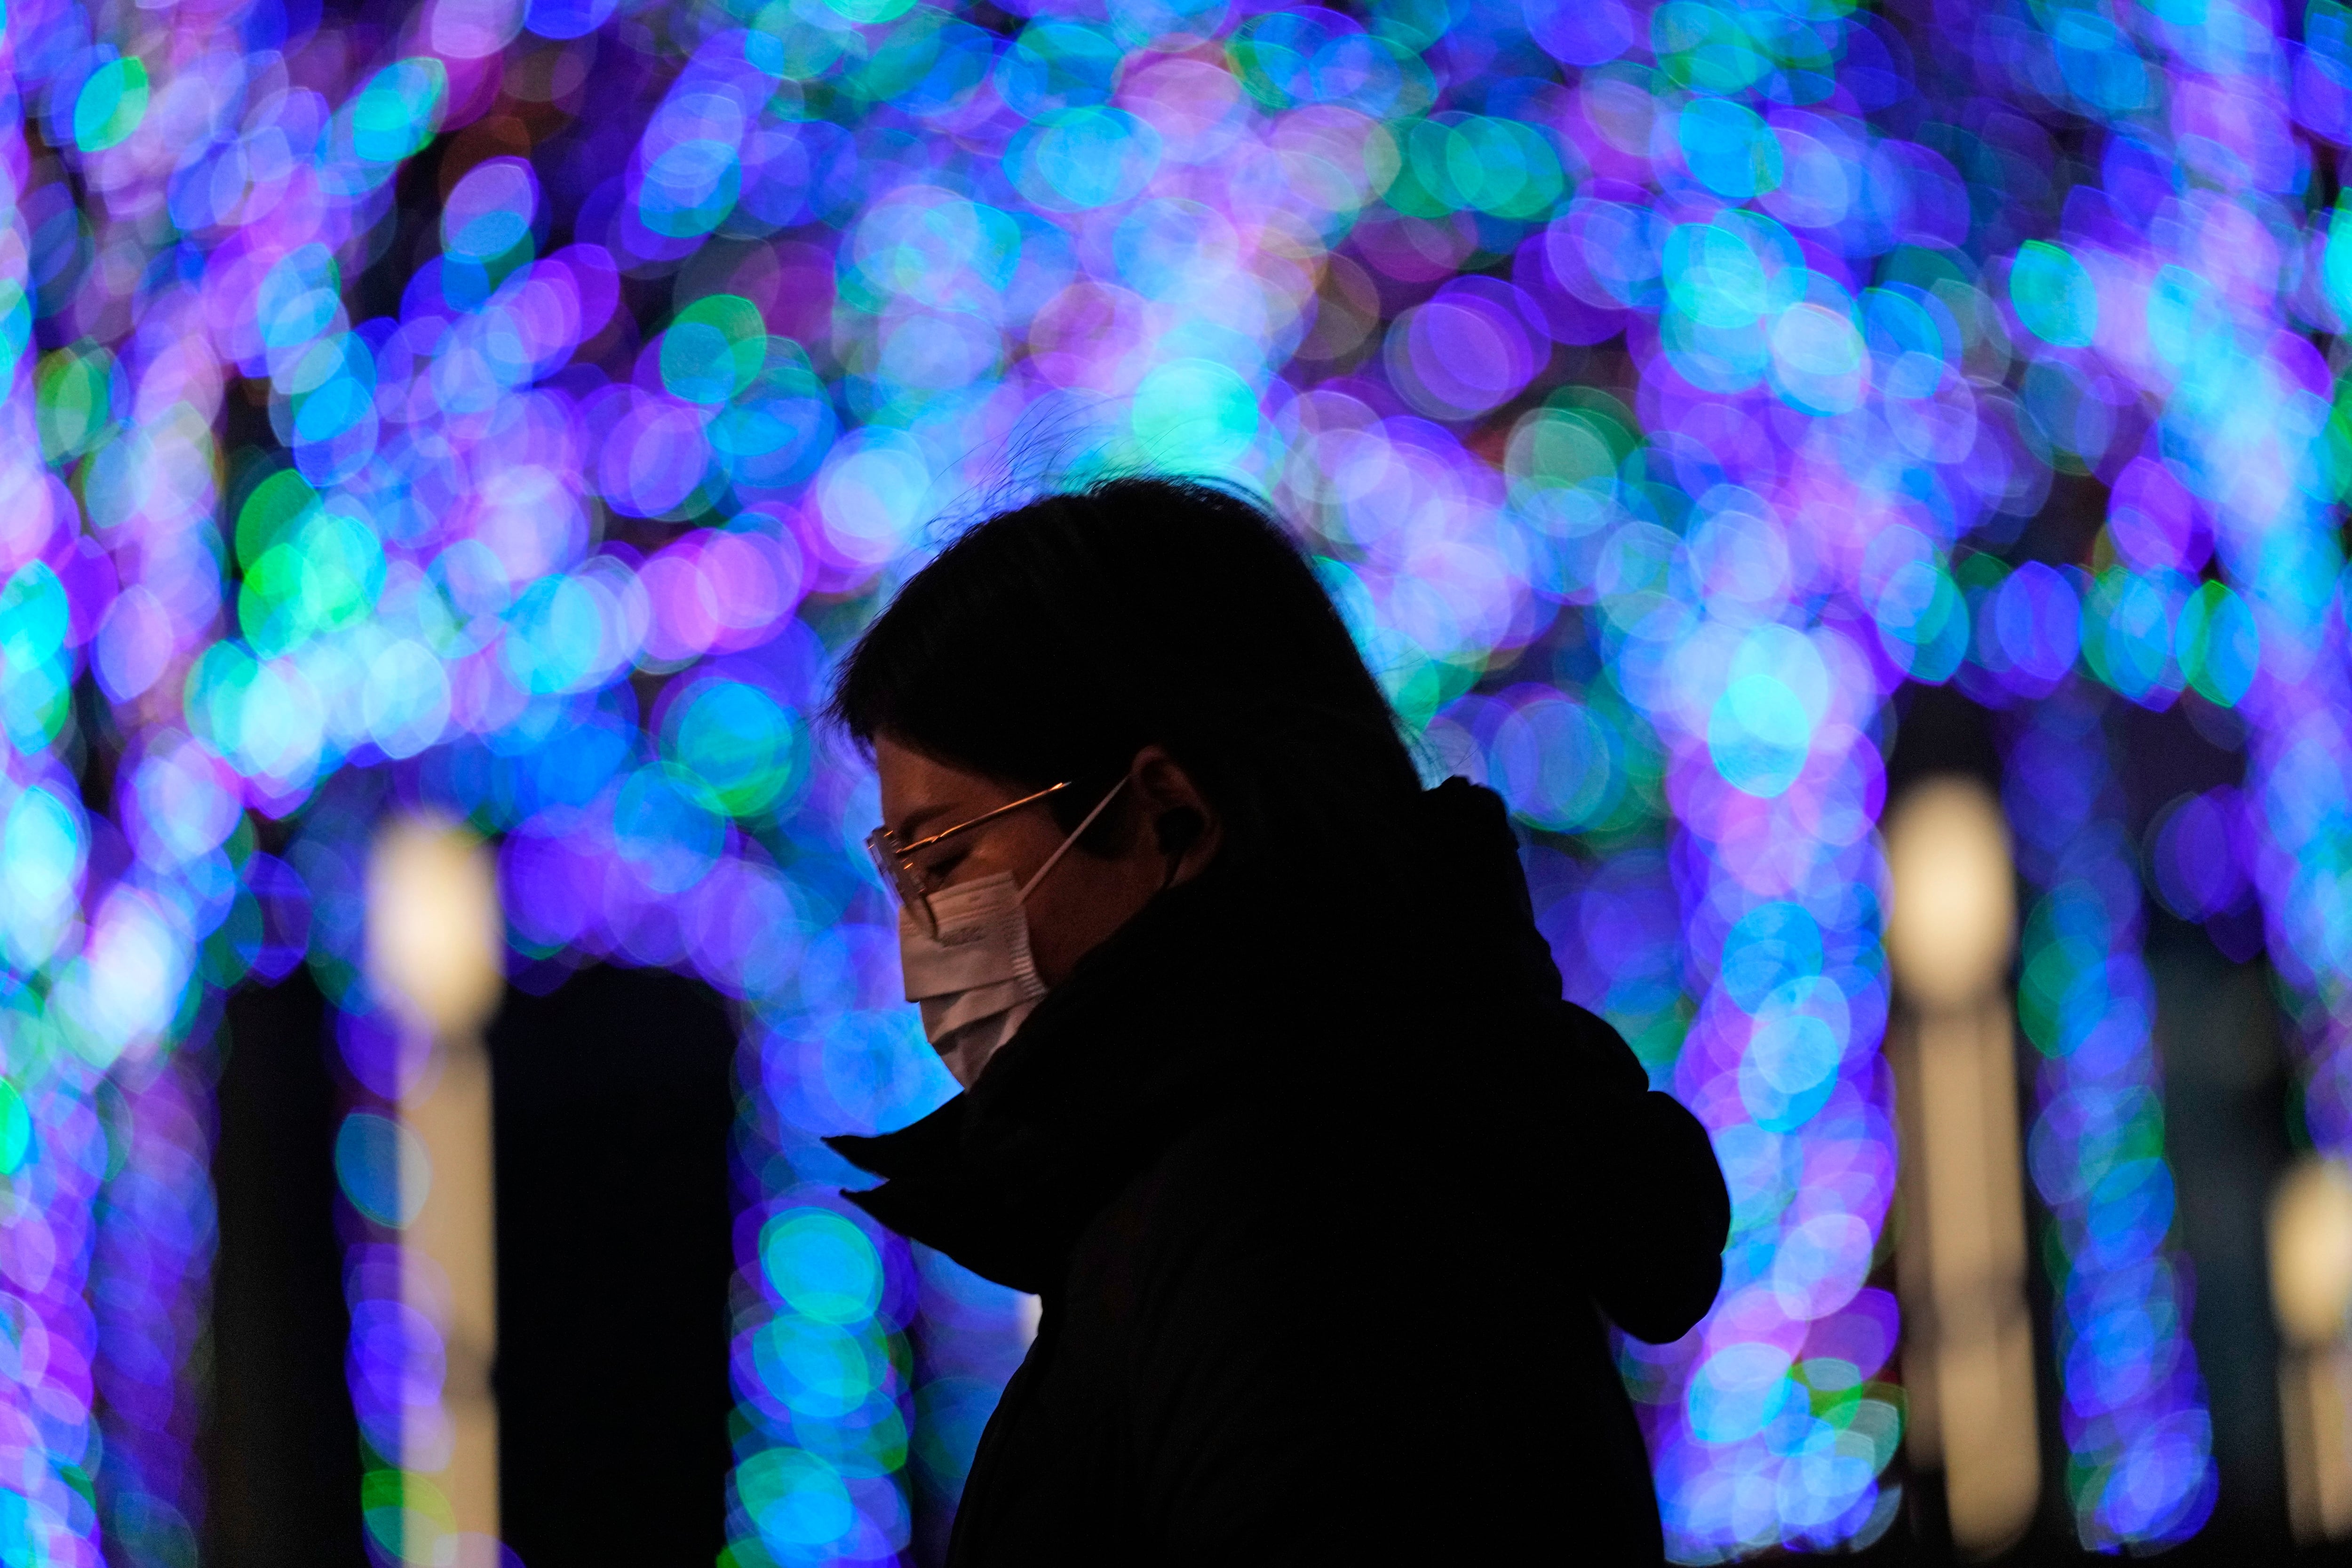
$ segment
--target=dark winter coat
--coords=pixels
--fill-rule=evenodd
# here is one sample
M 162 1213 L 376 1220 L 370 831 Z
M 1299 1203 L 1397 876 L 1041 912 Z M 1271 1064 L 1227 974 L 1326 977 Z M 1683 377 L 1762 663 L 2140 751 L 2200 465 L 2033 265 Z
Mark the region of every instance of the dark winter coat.
M 1675 1101 L 1649 1091 L 1642 1067 L 1609 1026 L 1560 998 L 1560 976 L 1533 921 L 1510 830 L 1497 798 L 1456 780 L 1422 797 L 1389 900 L 1355 895 L 1335 909 L 1310 889 L 1217 869 L 1160 897 L 1051 994 L 971 1090 L 904 1131 L 835 1145 L 887 1184 L 852 1197 L 886 1224 L 997 1281 L 1043 1296 L 1041 1330 L 982 1436 L 955 1523 L 949 1560 L 956 1568 L 1037 1568 L 1040 1564 L 1657 1562 L 1661 1536 L 1643 1447 L 1608 1348 L 1604 1318 L 1651 1342 L 1685 1333 L 1714 1298 L 1729 1209 L 1705 1131 Z

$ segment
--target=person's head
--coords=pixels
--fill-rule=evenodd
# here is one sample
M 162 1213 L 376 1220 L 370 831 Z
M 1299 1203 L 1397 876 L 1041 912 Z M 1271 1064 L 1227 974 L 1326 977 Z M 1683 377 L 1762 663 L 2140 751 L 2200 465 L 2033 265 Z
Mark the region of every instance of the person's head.
M 1190 879 L 1212 864 L 1255 866 L 1303 886 L 1349 881 L 1351 869 L 1376 861 L 1420 785 L 1390 708 L 1305 557 L 1266 512 L 1236 494 L 1196 481 L 1123 477 L 1040 500 L 973 526 L 912 578 L 850 653 L 834 694 L 834 716 L 875 752 L 887 827 L 906 844 L 1054 784 L 1068 785 L 937 846 L 925 868 L 935 888 L 1004 872 L 1025 885 L 1106 795 L 1108 805 L 1024 900 L 1036 969 L 1049 986 L 1166 886 Z

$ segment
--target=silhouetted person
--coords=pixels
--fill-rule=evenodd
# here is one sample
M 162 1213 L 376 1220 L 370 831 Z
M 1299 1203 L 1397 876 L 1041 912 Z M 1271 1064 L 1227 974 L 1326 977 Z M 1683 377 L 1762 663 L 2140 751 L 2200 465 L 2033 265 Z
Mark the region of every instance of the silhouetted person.
M 1729 1208 L 1706 1136 L 1604 1023 L 1570 1003 L 1532 910 L 1502 801 L 1459 779 L 1424 792 L 1381 692 L 1302 555 L 1259 510 L 1218 489 L 1129 478 L 1043 500 L 972 528 L 910 581 L 848 658 L 834 711 L 876 756 L 886 822 L 871 847 L 899 893 L 908 992 L 965 1093 L 906 1130 L 834 1142 L 886 1184 L 853 1196 L 880 1221 L 1043 1301 L 1041 1330 L 981 1440 L 951 1537 L 951 1564 L 1640 1562 L 1662 1556 L 1645 1450 L 1609 1352 L 1603 1317 L 1651 1342 L 1686 1332 L 1713 1300 Z

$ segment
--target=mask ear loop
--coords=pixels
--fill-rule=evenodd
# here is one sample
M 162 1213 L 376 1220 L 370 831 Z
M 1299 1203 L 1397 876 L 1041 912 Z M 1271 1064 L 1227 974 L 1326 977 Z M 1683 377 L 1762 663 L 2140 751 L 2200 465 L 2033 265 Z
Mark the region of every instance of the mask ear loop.
M 1123 775 L 1062 843 L 1031 879 L 1020 888 L 1015 902 L 1025 902 L 1025 899 L 1054 868 L 1118 795 L 1128 781 Z

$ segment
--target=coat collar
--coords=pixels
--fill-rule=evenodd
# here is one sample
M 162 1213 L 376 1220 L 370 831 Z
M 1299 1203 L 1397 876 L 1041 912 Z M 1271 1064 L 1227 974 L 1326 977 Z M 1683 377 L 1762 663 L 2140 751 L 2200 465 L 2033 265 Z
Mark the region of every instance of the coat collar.
M 1190 1126 L 1258 1087 L 1279 1067 L 1274 1015 L 1282 1008 L 1267 896 L 1245 879 L 1207 876 L 1162 895 L 1082 962 L 1067 982 L 1048 995 L 970 1089 L 904 1130 L 874 1137 L 843 1136 L 826 1141 L 854 1164 L 887 1179 L 881 1187 L 845 1194 L 887 1226 L 943 1252 L 988 1279 L 1034 1293 L 1055 1281 L 1080 1231 L 1110 1197 Z
M 1328 898 L 1244 870 L 1216 870 L 1161 895 L 1079 964 L 994 1058 L 973 1088 L 908 1127 L 878 1136 L 837 1136 L 826 1142 L 853 1163 L 887 1180 L 879 1187 L 845 1194 L 884 1224 L 1002 1284 L 1036 1293 L 1058 1282 L 1080 1232 L 1112 1197 L 1191 1127 L 1241 1102 L 1276 1102 L 1332 1074 L 1325 1052 L 1338 1039 L 1366 1057 L 1428 1046 L 1411 1022 L 1434 988 L 1414 978 L 1442 972 L 1474 993 L 1559 995 L 1559 973 L 1528 913 L 1526 888 L 1500 800 L 1457 779 L 1421 797 L 1402 855 L 1402 897 L 1343 913 Z M 1364 1059 L 1364 1070 L 1386 1078 L 1392 1064 Z M 1438 1004 L 1458 1016 L 1459 985 Z M 1488 972 L 1481 986 L 1464 967 Z

